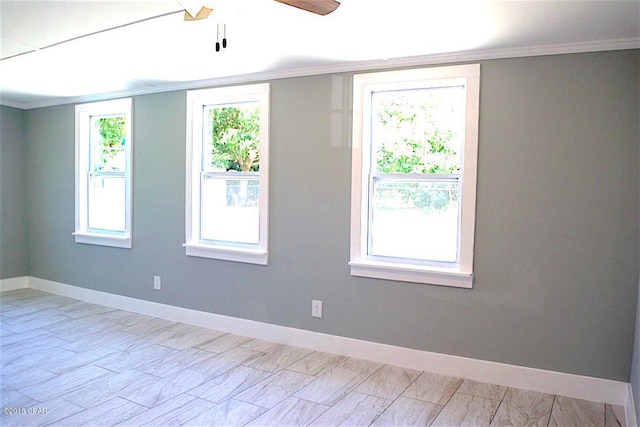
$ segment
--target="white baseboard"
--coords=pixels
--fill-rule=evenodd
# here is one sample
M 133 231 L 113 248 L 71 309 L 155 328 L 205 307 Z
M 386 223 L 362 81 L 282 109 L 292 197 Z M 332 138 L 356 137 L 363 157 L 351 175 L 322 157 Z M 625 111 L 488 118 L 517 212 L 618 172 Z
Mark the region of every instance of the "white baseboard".
M 626 421 L 626 427 L 638 427 L 637 420 L 635 409 L 635 406 L 633 394 L 633 389 L 631 384 L 627 384 L 627 398 L 624 405 L 625 412 L 624 413 Z
M 629 407 L 630 385 L 624 382 L 486 361 L 383 344 L 259 322 L 162 304 L 88 289 L 32 277 L 27 277 L 28 286 L 35 289 L 92 303 L 184 323 L 284 344 L 290 345 L 414 369 L 506 386 L 618 405 Z
M 14 277 L 16 278 L 0 279 L 0 292 L 10 291 L 12 290 L 23 289 L 28 287 L 28 277 Z

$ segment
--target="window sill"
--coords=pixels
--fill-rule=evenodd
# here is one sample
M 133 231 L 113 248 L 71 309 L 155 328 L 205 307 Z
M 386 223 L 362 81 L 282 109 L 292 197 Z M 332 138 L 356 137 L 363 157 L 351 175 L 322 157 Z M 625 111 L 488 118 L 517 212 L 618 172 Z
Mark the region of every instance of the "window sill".
M 407 264 L 402 264 L 367 261 L 351 261 L 349 264 L 351 268 L 351 275 L 356 276 L 408 282 L 465 288 L 472 289 L 473 281 L 473 274 L 461 272 L 457 270 L 440 268 L 429 268 Z
M 267 265 L 268 255 L 266 251 L 258 249 L 253 249 L 237 247 L 227 247 L 188 243 L 182 244 L 185 247 L 186 255 L 190 256 L 230 261 L 262 265 Z
M 129 236 L 112 235 L 82 232 L 74 232 L 75 240 L 76 243 L 97 245 L 129 249 L 132 248 L 132 238 Z

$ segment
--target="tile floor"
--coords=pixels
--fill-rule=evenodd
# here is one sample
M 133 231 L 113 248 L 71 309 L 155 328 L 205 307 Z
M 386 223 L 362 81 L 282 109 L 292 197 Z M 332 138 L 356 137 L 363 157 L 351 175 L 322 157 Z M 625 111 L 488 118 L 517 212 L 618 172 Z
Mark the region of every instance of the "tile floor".
M 344 425 L 357 426 L 452 426 L 463 425 L 608 426 L 624 425 L 623 407 L 604 404 L 487 384 L 277 344 L 108 308 L 33 290 L 17 290 L 0 293 L 0 425 L 7 426 L 167 425 L 328 426 Z

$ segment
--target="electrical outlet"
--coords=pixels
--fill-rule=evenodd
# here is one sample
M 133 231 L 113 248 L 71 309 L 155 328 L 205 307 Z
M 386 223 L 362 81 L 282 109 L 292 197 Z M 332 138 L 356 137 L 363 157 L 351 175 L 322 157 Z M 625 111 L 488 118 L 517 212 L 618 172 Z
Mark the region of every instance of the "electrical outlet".
M 161 290 L 161 277 L 159 276 L 154 276 L 154 290 Z
M 312 300 L 312 317 L 321 318 L 322 318 L 322 301 L 318 300 Z

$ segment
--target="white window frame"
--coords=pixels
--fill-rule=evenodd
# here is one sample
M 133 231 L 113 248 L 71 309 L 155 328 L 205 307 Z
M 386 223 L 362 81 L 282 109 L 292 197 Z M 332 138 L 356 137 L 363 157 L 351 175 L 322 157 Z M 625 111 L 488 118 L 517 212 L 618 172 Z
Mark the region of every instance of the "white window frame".
M 361 74 L 354 75 L 352 166 L 351 227 L 351 242 L 350 263 L 351 275 L 355 276 L 466 288 L 471 288 L 473 283 L 473 265 L 475 221 L 479 104 L 480 64 L 428 68 Z M 460 227 L 458 262 L 450 263 L 424 262 L 401 258 L 385 258 L 368 255 L 368 241 L 371 152 L 371 95 L 376 91 L 428 88 L 446 86 L 450 83 L 464 84 L 466 95 L 466 112 L 461 173 L 456 177 L 461 183 L 459 223 Z
M 123 248 L 132 248 L 132 160 L 133 146 L 132 123 L 132 98 L 121 99 L 76 105 L 75 110 L 75 229 L 74 234 L 76 243 L 80 243 Z M 125 231 L 119 232 L 93 229 L 89 228 L 88 223 L 89 208 L 88 203 L 89 192 L 90 156 L 90 122 L 92 116 L 107 116 L 110 115 L 126 115 L 125 170 L 124 174 L 125 182 Z
M 269 101 L 270 87 L 268 83 L 187 91 L 186 174 L 186 241 L 183 245 L 187 256 L 192 256 L 263 265 L 268 264 L 269 162 Z M 216 241 L 205 241 L 201 240 L 201 191 L 203 170 L 202 166 L 203 162 L 202 142 L 203 138 L 203 111 L 206 106 L 235 104 L 256 101 L 260 104 L 260 144 L 259 193 L 258 197 L 259 209 L 259 238 L 257 244 Z

